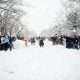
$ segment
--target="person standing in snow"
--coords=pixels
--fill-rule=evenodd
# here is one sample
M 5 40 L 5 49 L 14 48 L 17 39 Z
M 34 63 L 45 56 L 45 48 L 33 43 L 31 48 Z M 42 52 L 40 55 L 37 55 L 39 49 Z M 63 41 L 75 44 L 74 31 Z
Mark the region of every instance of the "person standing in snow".
M 66 36 L 62 37 L 62 45 L 66 47 L 66 41 L 65 37 Z
M 39 46 L 42 47 L 44 46 L 44 43 L 42 39 L 39 39 Z
M 78 36 L 79 41 L 78 43 L 78 47 L 80 50 L 80 36 Z
M 1 49 L 1 35 L 0 37 L 0 51 Z
M 9 46 L 8 43 L 9 45 L 9 39 L 7 35 L 2 37 L 1 38 L 1 44 L 2 50 L 3 50 L 7 51 Z
M 25 46 L 27 46 L 28 41 L 29 40 L 25 37 L 24 36 Z
M 73 39 L 73 49 L 79 49 L 78 45 L 79 43 L 79 39 L 76 35 Z
M 13 37 L 9 36 L 9 47 L 11 52 L 13 46 L 12 42 L 12 38 Z
M 35 45 L 35 41 L 36 43 L 35 38 L 31 38 L 31 44 L 34 45 Z

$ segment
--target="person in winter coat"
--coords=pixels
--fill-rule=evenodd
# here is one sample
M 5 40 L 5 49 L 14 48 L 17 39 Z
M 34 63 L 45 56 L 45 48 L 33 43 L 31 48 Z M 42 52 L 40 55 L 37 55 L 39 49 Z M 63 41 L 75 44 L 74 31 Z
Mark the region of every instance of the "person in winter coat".
M 13 46 L 12 42 L 12 38 L 13 37 L 9 36 L 9 47 L 11 52 Z
M 79 49 L 78 45 L 79 43 L 79 38 L 75 36 L 75 38 L 74 36 L 72 43 L 73 41 L 73 48 L 75 49 Z
M 28 39 L 25 37 L 24 36 L 25 45 L 26 47 L 28 43 Z
M 1 35 L 0 37 L 0 51 L 1 49 Z
M 9 42 L 8 36 L 4 36 L 2 37 L 1 38 L 1 46 L 2 50 L 6 50 L 4 51 L 8 50 L 9 44 L 8 46 Z
M 31 38 L 31 44 L 34 45 L 36 41 L 35 42 L 35 38 Z
M 42 47 L 44 46 L 44 43 L 42 39 L 40 39 L 39 42 L 39 46 Z

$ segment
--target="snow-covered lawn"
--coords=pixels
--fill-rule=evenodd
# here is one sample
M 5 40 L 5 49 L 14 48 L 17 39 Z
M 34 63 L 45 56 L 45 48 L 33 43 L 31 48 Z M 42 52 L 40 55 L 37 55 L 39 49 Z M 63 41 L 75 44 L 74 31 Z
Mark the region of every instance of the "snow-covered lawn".
M 0 80 L 80 80 L 80 50 L 71 49 L 67 49 L 64 47 L 59 45 L 53 46 L 51 45 L 53 44 L 47 41 L 45 41 L 45 46 L 42 48 L 41 49 L 38 45 L 38 41 L 35 46 L 33 44 L 33 46 L 29 44 L 28 43 L 28 47 L 25 47 L 24 42 L 20 41 L 16 41 L 14 44 L 14 49 L 11 51 L 0 51 Z

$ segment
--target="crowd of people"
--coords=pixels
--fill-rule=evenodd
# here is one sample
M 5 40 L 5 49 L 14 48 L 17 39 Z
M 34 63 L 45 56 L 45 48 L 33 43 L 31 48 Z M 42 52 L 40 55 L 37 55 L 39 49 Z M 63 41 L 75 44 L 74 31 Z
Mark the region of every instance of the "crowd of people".
M 72 37 L 68 36 L 56 36 L 52 37 L 48 37 L 47 39 L 52 42 L 52 45 L 59 45 L 57 44 L 65 46 L 66 48 L 70 49 L 73 48 L 71 49 L 75 49 L 79 50 L 80 48 L 80 36 L 77 37 L 77 36 Z M 6 52 L 9 48 L 11 52 L 13 45 L 13 43 L 12 43 L 14 39 L 10 36 L 8 35 L 4 36 L 0 36 L 0 50 L 5 50 Z M 29 42 L 31 42 L 32 45 L 35 45 L 37 39 L 39 43 L 38 43 L 40 47 L 42 47 L 46 44 L 44 42 L 46 38 L 42 37 L 38 37 L 38 39 L 34 37 L 32 38 L 31 38 Z M 26 47 L 28 44 L 28 39 L 26 38 L 24 38 L 25 44 Z
M 76 49 L 80 49 L 80 36 L 77 37 L 77 36 L 72 37 L 68 36 L 58 36 L 60 37 L 55 36 L 53 37 L 51 37 L 51 41 L 53 42 L 53 45 L 58 44 L 64 45 L 66 48 L 71 49 L 69 48 Z
M 36 41 L 37 40 L 39 41 L 39 46 L 42 47 L 44 46 L 44 41 L 42 37 L 40 37 L 37 39 L 35 37 L 30 38 L 30 40 L 28 41 L 28 40 L 26 37 L 22 39 L 25 41 L 25 46 L 29 45 L 28 44 L 28 42 L 32 42 L 31 43 L 31 45 L 35 45 Z
M 0 36 L 0 50 L 4 50 L 7 51 L 9 48 L 11 52 L 12 48 L 13 45 L 12 42 L 12 37 L 8 35 L 4 35 L 6 36 Z
M 70 48 L 75 49 L 79 50 L 80 48 L 80 36 L 77 37 L 77 36 L 72 37 L 68 36 L 56 36 L 52 37 L 48 37 L 47 39 L 52 42 L 53 45 L 62 45 L 69 49 L 72 49 Z M 45 39 L 45 38 L 40 37 L 42 38 L 39 37 L 38 41 L 39 39 L 39 46 L 42 47 L 46 44 L 44 44 Z M 31 44 L 36 42 L 35 39 L 32 39 L 31 42 Z

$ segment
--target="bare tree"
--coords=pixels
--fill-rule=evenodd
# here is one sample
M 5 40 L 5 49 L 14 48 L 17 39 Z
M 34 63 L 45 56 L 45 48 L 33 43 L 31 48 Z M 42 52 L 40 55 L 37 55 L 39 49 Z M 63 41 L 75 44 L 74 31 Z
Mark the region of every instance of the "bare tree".
M 63 15 L 61 14 L 60 16 L 62 17 L 59 17 L 59 19 L 56 25 L 57 27 L 56 33 L 57 31 L 59 35 L 59 31 L 61 35 L 68 35 L 73 36 L 74 34 L 74 29 L 75 31 L 75 35 L 78 36 L 80 32 L 80 1 L 78 0 L 66 0 L 68 1 L 63 1 L 63 4 L 62 2 L 64 9 L 64 14 Z M 64 18 L 63 16 L 64 15 Z M 55 26 L 54 25 L 54 27 L 55 27 Z
M 18 31 L 19 32 L 18 30 L 21 30 L 18 28 L 22 26 L 22 25 L 20 21 L 21 16 L 24 14 L 25 14 L 21 9 L 17 8 L 16 7 L 16 6 L 20 4 L 21 6 L 20 1 L 16 0 L 0 0 L 0 29 L 1 35 L 3 35 L 9 33 L 10 35 L 14 32 L 15 33 L 16 31 L 16 35 Z M 18 3 L 19 1 L 19 4 Z

